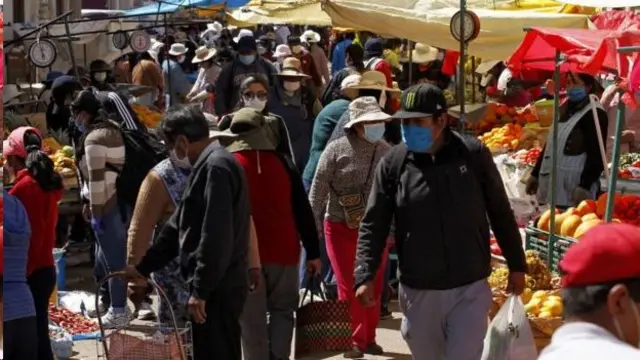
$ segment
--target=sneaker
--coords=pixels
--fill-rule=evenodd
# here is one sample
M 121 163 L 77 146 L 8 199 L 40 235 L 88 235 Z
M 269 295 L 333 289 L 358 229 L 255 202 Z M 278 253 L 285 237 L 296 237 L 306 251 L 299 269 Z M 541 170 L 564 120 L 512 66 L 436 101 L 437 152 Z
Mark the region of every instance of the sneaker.
M 351 350 L 348 351 L 343 354 L 343 357 L 349 359 L 359 359 L 364 358 L 364 352 L 356 346 L 354 345 Z
M 130 313 L 128 310 L 122 313 L 114 313 L 113 309 L 109 309 L 106 314 L 101 317 L 102 325 L 104 329 L 115 329 L 122 328 L 128 325 L 130 318 Z
M 91 318 L 96 318 L 100 315 L 103 315 L 107 313 L 108 305 L 106 305 L 101 302 L 100 302 L 97 309 L 93 309 L 87 312 L 87 315 Z
M 389 311 L 386 307 L 382 309 L 381 308 L 380 316 L 380 320 L 385 320 L 393 318 L 391 317 L 393 316 L 391 311 Z
M 137 310 L 136 308 L 136 314 L 133 316 L 139 320 L 151 321 L 153 320 L 157 317 L 156 316 L 152 308 L 151 304 L 147 302 L 143 302 L 143 304 L 142 302 Z

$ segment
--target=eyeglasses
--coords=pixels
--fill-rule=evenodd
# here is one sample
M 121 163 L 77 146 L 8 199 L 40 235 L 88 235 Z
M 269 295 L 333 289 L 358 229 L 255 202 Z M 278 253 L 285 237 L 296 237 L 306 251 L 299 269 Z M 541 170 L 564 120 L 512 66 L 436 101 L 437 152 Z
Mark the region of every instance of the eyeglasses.
M 252 100 L 257 98 L 257 99 L 262 101 L 267 100 L 268 96 L 268 93 L 264 91 L 263 91 L 255 93 L 256 92 L 245 92 L 242 97 L 248 100 Z

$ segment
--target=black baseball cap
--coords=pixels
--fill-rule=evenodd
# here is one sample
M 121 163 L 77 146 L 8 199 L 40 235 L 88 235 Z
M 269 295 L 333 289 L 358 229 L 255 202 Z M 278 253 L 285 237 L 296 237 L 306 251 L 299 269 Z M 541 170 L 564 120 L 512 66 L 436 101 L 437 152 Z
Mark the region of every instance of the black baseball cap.
M 252 36 L 245 36 L 241 38 L 238 41 L 237 45 L 238 53 L 243 54 L 254 52 L 257 50 L 257 45 L 254 37 Z
M 85 89 L 80 92 L 76 97 L 71 104 L 71 108 L 77 111 L 86 111 L 92 114 L 96 114 L 102 106 L 96 92 L 92 89 Z
M 447 111 L 447 102 L 443 92 L 440 88 L 432 84 L 426 83 L 421 83 L 410 87 L 403 91 L 400 101 L 401 108 L 393 116 L 394 118 L 405 119 L 433 116 Z

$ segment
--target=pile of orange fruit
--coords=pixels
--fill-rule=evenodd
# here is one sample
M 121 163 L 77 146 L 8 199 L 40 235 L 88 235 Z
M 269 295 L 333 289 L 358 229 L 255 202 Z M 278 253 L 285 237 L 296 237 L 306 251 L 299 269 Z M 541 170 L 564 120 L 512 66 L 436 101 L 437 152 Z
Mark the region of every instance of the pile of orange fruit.
M 504 104 L 495 102 L 489 102 L 487 105 L 486 113 L 480 121 L 472 125 L 473 129 L 474 130 L 481 134 L 489 131 L 494 128 L 510 123 L 517 124 L 523 126 L 530 123 L 534 123 L 538 122 L 538 118 L 534 111 L 529 107 L 520 108 L 510 107 Z
M 509 123 L 498 128 L 494 128 L 478 137 L 478 139 L 484 143 L 493 152 L 513 151 L 518 149 L 523 133 L 522 125 Z
M 138 117 L 141 123 L 148 128 L 154 128 L 158 125 L 162 118 L 162 113 L 151 110 L 149 107 L 143 105 L 137 104 L 131 104 L 132 108 Z

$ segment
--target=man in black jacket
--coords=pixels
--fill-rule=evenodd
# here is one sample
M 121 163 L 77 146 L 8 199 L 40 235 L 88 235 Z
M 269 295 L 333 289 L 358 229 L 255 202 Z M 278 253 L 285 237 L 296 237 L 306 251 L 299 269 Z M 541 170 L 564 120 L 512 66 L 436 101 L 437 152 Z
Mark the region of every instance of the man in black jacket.
M 475 139 L 461 135 L 447 128 L 445 97 L 439 88 L 430 84 L 419 84 L 409 88 L 403 93 L 400 111 L 395 115 L 402 120 L 402 134 L 404 143 L 393 148 L 378 165 L 367 209 L 360 226 L 355 273 L 357 296 L 365 305 L 374 306 L 372 281 L 379 266 L 391 224 L 395 217 L 395 240 L 399 261 L 400 281 L 399 298 L 404 314 L 401 331 L 411 350 L 414 358 L 424 360 L 437 359 L 476 360 L 481 357 L 492 295 L 486 279 L 490 273 L 490 224 L 501 247 L 510 271 L 508 291 L 519 295 L 524 287 L 525 258 L 520 235 L 499 174 L 488 149 Z
M 190 316 L 193 323 L 193 336 L 194 360 L 226 359 L 241 360 L 241 332 L 239 320 L 248 292 L 248 264 L 247 260 L 250 228 L 250 207 L 247 182 L 242 168 L 232 154 L 210 139 L 209 128 L 203 113 L 192 106 L 169 110 L 161 125 L 167 144 L 171 149 L 171 158 L 182 167 L 191 167 L 192 171 L 181 202 L 139 264 L 125 269 L 129 278 L 148 277 L 150 273 L 162 268 L 175 257 L 179 257 L 182 273 L 189 286 L 191 294 L 188 304 Z

